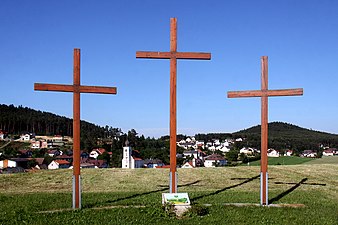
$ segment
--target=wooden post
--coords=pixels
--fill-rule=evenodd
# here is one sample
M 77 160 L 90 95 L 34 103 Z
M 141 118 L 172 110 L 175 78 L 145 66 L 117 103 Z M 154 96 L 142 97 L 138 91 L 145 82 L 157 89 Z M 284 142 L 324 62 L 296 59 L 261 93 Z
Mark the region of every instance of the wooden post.
M 268 143 L 268 97 L 277 96 L 292 96 L 303 95 L 303 88 L 293 89 L 272 90 L 268 90 L 268 56 L 261 56 L 261 90 L 243 91 L 228 91 L 228 98 L 251 97 L 261 97 L 261 199 L 260 201 L 261 205 L 268 205 L 268 161 L 267 157 Z
M 176 78 L 177 70 L 177 60 L 173 54 L 170 59 L 170 173 L 171 171 L 170 177 L 171 181 L 169 182 L 170 184 L 171 193 L 177 193 L 177 175 L 176 155 L 177 149 L 176 150 L 177 143 L 176 145 L 177 133 L 177 108 L 176 110 L 177 102 L 177 96 L 176 92 L 177 88 L 177 76 Z M 177 22 L 176 18 L 172 18 L 170 26 L 170 52 L 177 52 Z
M 177 18 L 170 18 L 170 52 L 164 52 L 142 51 L 136 51 L 136 58 L 164 59 L 170 59 L 170 183 L 170 193 L 176 193 L 177 189 L 176 150 L 177 122 L 176 121 L 177 116 L 176 109 L 176 88 L 177 66 L 177 59 L 186 59 L 211 60 L 211 53 L 189 52 L 177 52 Z
M 74 49 L 74 56 L 73 79 L 73 85 L 51 84 L 34 83 L 34 90 L 43 91 L 71 92 L 73 92 L 73 208 L 77 209 L 81 208 L 81 188 L 80 165 L 80 93 L 87 93 L 110 94 L 117 94 L 116 87 L 110 87 L 88 86 L 81 86 L 80 81 L 80 49 Z

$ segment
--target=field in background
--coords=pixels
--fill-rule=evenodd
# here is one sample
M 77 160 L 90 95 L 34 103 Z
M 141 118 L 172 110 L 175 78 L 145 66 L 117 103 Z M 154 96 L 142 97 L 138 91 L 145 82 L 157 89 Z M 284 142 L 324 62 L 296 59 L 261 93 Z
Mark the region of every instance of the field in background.
M 282 156 L 280 157 L 268 157 L 268 164 L 271 165 L 296 165 L 306 163 L 317 160 L 318 159 L 310 158 L 305 158 L 293 156 Z M 250 162 L 250 164 L 248 165 L 255 166 L 259 166 L 260 164 L 260 160 L 256 160 L 258 161 Z
M 338 156 L 324 156 L 321 158 L 319 158 L 305 163 L 308 164 L 334 164 L 338 165 Z
M 0 175 L 0 224 L 133 224 L 260 224 L 338 224 L 338 165 L 330 164 L 302 164 L 290 166 L 269 166 L 269 202 L 276 204 L 305 204 L 304 208 L 280 208 L 247 206 L 247 207 L 224 206 L 224 203 L 259 203 L 259 167 L 253 166 L 213 168 L 183 169 L 178 169 L 179 187 L 179 192 L 188 192 L 193 204 L 213 204 L 208 208 L 208 214 L 202 217 L 192 214 L 180 219 L 167 216 L 161 208 L 161 193 L 168 192 L 168 181 L 169 171 L 165 169 L 136 169 L 132 170 L 114 169 L 82 169 L 83 196 L 82 200 L 83 210 L 70 211 L 72 198 L 71 193 L 72 170 L 39 171 L 23 174 Z

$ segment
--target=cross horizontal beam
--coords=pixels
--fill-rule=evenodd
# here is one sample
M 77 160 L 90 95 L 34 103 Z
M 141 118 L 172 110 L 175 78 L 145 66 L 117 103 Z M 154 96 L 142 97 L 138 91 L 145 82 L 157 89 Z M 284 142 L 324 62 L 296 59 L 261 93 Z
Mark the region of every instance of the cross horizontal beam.
M 210 60 L 211 58 L 211 53 L 193 52 L 163 52 L 145 51 L 137 51 L 136 54 L 136 58 L 142 58 L 161 59 L 168 59 L 172 58 L 181 59 L 191 59 Z
M 259 90 L 239 91 L 229 91 L 228 94 L 228 98 L 232 98 L 249 97 L 262 97 L 266 96 L 270 97 L 277 96 L 296 96 L 303 95 L 303 88 L 298 88 L 296 89 L 286 89 L 266 90 Z
M 34 90 L 41 91 L 50 91 L 67 92 L 71 92 L 88 93 L 107 94 L 117 94 L 117 88 L 115 87 L 94 86 L 83 86 L 85 85 L 77 86 L 71 85 L 53 84 L 35 83 L 34 86 Z

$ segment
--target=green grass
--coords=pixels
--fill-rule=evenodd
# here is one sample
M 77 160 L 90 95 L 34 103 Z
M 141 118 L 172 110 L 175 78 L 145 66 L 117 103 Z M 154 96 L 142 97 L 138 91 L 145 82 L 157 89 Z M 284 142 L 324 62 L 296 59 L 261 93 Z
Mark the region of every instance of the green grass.
M 314 160 L 316 159 L 310 158 L 305 158 L 293 156 L 282 156 L 280 157 L 268 157 L 268 164 L 271 165 L 296 165 L 306 163 Z M 251 167 L 252 166 L 259 166 L 260 164 L 260 160 L 256 160 L 258 161 L 250 162 Z
M 338 156 L 322 156 L 324 157 L 320 158 L 307 162 L 305 163 L 308 164 L 338 164 Z
M 250 206 L 244 207 L 224 206 L 223 203 L 259 203 L 259 179 L 255 178 L 259 173 L 259 166 L 187 169 L 179 169 L 179 192 L 188 192 L 193 204 L 212 204 L 208 209 L 208 215 L 201 217 L 194 215 L 179 219 L 167 216 L 161 208 L 161 192 L 168 192 L 168 169 L 137 169 L 133 170 L 111 169 L 86 169 L 82 170 L 83 181 L 82 210 L 70 210 L 72 198 L 71 193 L 71 170 L 41 171 L 35 173 L 8 175 L 0 175 L 0 224 L 331 224 L 338 224 L 338 165 L 303 165 L 289 166 L 269 166 L 269 199 L 276 203 L 305 204 L 305 208 L 286 208 L 256 207 Z M 53 212 L 45 213 L 49 210 L 55 210 Z

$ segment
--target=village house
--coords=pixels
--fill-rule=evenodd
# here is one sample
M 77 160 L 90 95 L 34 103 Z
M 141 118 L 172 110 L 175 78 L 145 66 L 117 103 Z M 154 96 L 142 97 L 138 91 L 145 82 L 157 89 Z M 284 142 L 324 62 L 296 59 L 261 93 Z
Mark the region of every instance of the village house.
M 64 160 L 54 160 L 48 165 L 48 169 L 64 169 L 69 168 L 70 164 L 68 161 Z
M 53 150 L 48 150 L 47 153 L 50 157 L 56 157 L 63 154 L 63 152 L 59 150 L 55 149 Z
M 194 147 L 196 149 L 200 148 L 204 149 L 205 148 L 204 143 L 204 141 L 196 141 Z
M 327 149 L 323 151 L 323 156 L 333 156 L 334 155 L 334 151 L 331 149 Z
M 31 148 L 34 149 L 40 149 L 40 141 L 32 141 L 31 144 Z
M 163 160 L 157 159 L 145 159 L 144 162 L 144 167 L 147 168 L 156 168 L 158 166 L 162 166 L 166 165 L 161 161 Z
M 306 157 L 315 158 L 317 155 L 316 151 L 312 150 L 304 150 L 302 154 L 301 155 L 302 157 Z
M 13 158 L 9 159 L 16 162 L 16 167 L 21 167 L 25 169 L 28 169 L 29 166 L 28 165 L 31 160 L 35 160 L 32 158 Z
M 285 156 L 292 156 L 293 154 L 293 150 L 287 149 L 289 150 L 285 150 L 284 155 Z
M 241 148 L 239 153 L 242 154 L 242 153 L 246 155 L 253 155 L 258 152 L 257 149 L 256 149 L 249 147 L 243 147 L 242 150 Z
M 5 136 L 4 132 L 1 130 L 0 131 L 0 140 L 4 140 Z
M 33 154 L 32 150 L 19 150 L 18 152 L 18 156 L 22 158 L 31 158 Z
M 231 149 L 227 146 L 223 144 L 221 145 L 217 147 L 216 146 L 216 150 L 218 150 L 224 153 L 226 153 L 230 151 Z
M 206 155 L 203 151 L 199 150 L 192 150 L 188 151 L 184 151 L 183 154 L 183 155 L 185 158 L 189 157 L 193 158 L 192 157 L 196 159 L 201 159 L 203 160 Z
M 204 162 L 204 166 L 207 167 L 226 166 L 225 165 L 227 164 L 227 160 L 222 156 L 218 154 L 213 154 L 211 155 L 206 157 Z
M 106 161 L 107 160 L 98 160 L 90 159 L 86 162 L 94 164 L 95 168 L 107 168 L 108 166 L 108 165 Z
M 73 156 L 71 156 L 63 154 L 64 155 L 59 155 L 54 158 L 57 160 L 64 160 L 69 162 L 70 164 L 72 162 L 73 158 Z
M 7 159 L 3 159 L 5 160 L 1 160 L 0 163 L 0 169 L 2 169 L 10 167 L 17 167 L 17 165 L 16 161 Z
M 20 137 L 20 141 L 27 142 L 29 142 L 31 140 L 32 136 L 32 134 L 26 133 L 27 134 L 22 134 Z
M 268 149 L 268 154 L 267 152 L 268 157 L 280 157 L 280 152 L 278 150 L 272 149 Z
M 48 168 L 46 164 L 44 162 L 44 158 L 35 158 L 36 165 L 35 168 L 38 169 L 47 169 Z
M 90 152 L 89 157 L 92 158 L 96 159 L 105 152 L 107 151 L 103 148 L 96 148 L 98 149 L 94 149 Z
M 82 162 L 84 163 L 80 163 L 80 168 L 99 168 L 97 167 L 92 163 Z
M 188 161 L 184 163 L 181 167 L 182 168 L 192 168 L 196 167 L 194 166 L 192 161 Z

